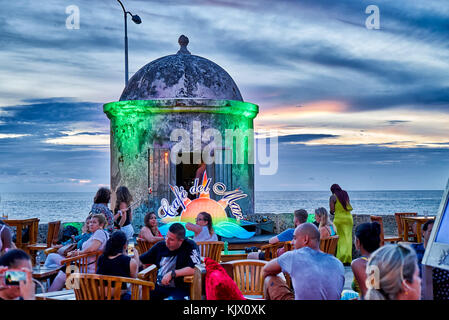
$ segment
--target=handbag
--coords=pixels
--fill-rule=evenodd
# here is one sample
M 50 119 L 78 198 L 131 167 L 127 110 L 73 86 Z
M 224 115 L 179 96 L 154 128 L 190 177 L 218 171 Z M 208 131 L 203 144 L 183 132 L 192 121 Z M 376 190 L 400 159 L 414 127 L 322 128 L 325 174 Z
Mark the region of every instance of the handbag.
M 70 243 L 72 244 L 68 244 L 58 249 L 57 253 L 65 257 L 71 251 L 75 250 L 77 247 L 77 243 Z

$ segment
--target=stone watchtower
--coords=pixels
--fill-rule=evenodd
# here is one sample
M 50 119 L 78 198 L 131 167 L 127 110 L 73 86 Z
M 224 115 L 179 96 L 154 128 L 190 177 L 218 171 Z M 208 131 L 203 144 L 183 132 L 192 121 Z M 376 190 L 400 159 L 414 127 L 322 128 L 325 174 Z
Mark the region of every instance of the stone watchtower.
M 136 72 L 123 91 L 119 101 L 105 104 L 103 109 L 110 121 L 110 134 L 112 207 L 117 188 L 122 185 L 128 187 L 137 203 L 134 209 L 133 226 L 139 228 L 143 223 L 143 215 L 149 210 L 157 212 L 162 198 L 173 201 L 173 194 L 168 185 L 190 187 L 201 162 L 201 152 L 208 148 L 215 161 L 205 161 L 207 174 L 212 179 L 212 183 L 223 182 L 229 190 L 239 188 L 249 196 L 239 201 L 243 215 L 254 213 L 254 163 L 252 151 L 254 136 L 250 133 L 247 140 L 237 137 L 229 146 L 225 145 L 226 130 L 242 130 L 253 129 L 253 120 L 258 112 L 258 106 L 250 103 L 244 102 L 237 85 L 225 70 L 210 60 L 192 54 L 187 50 L 188 38 L 182 35 L 179 39 L 180 49 L 176 54 L 165 56 L 149 63 Z M 223 141 L 217 141 L 207 136 L 212 130 L 223 137 Z M 187 137 L 187 148 L 179 149 L 179 139 Z M 178 164 L 171 159 L 176 156 L 189 160 Z M 172 135 L 175 128 L 184 132 L 184 136 Z M 239 152 L 246 154 L 243 163 L 238 161 Z M 234 163 L 225 163 L 226 155 L 232 156 Z M 197 138 L 200 131 L 202 138 Z

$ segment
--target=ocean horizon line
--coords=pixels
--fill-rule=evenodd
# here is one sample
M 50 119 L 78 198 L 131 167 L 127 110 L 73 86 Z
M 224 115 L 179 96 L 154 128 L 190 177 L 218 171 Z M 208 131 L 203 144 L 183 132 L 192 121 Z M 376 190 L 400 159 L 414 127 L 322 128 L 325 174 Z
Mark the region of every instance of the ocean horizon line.
M 444 191 L 444 189 L 383 189 L 361 190 L 354 190 L 346 189 L 347 192 L 375 192 L 398 191 L 411 191 L 415 192 L 420 191 Z M 92 191 L 5 191 L 7 192 L 0 191 L 0 196 L 1 194 L 22 193 L 43 193 L 41 194 L 48 193 L 91 193 L 97 191 L 97 189 Z M 255 192 L 330 192 L 330 190 L 255 190 Z

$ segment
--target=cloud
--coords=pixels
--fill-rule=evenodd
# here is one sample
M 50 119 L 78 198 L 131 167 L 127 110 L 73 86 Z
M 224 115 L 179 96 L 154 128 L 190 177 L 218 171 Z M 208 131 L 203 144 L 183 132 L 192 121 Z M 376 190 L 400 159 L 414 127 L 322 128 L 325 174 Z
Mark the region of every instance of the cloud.
M 0 133 L 0 139 L 11 139 L 18 138 L 26 136 L 29 136 L 29 134 L 4 134 Z
M 42 100 L 28 100 L 26 104 L 2 107 L 8 111 L 7 115 L 1 114 L 0 137 L 2 137 L 0 145 L 0 189 L 14 190 L 15 187 L 18 191 L 27 190 L 32 191 L 38 186 L 44 190 L 54 190 L 54 188 L 83 191 L 75 188 L 85 186 L 94 189 L 97 184 L 106 184 L 109 180 L 109 120 L 102 112 L 101 105 L 91 102 L 82 102 L 68 98 L 50 98 Z
M 302 134 L 298 135 L 294 135 L 280 136 L 278 138 L 279 143 L 286 144 L 295 144 L 307 142 L 320 139 L 327 138 L 334 138 L 338 137 L 337 135 L 323 134 Z

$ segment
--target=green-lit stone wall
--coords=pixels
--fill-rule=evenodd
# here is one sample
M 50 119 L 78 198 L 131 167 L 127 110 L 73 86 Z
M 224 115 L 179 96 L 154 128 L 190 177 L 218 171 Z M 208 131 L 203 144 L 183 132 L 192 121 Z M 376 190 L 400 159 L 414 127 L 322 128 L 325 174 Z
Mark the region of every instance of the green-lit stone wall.
M 201 121 L 201 133 L 210 128 L 217 129 L 222 135 L 225 144 L 226 129 L 239 129 L 243 131 L 253 128 L 253 120 L 258 112 L 258 106 L 250 103 L 228 100 L 190 99 L 171 99 L 169 100 L 138 100 L 114 102 L 104 105 L 104 111 L 111 122 L 111 188 L 114 192 L 118 186 L 124 185 L 129 188 L 135 201 L 140 201 L 134 211 L 133 226 L 138 229 L 143 223 L 143 217 L 147 210 L 158 210 L 162 196 L 167 198 L 167 192 L 161 192 L 163 186 L 149 184 L 155 192 L 148 194 L 149 180 L 148 156 L 150 148 L 169 150 L 178 142 L 170 140 L 170 135 L 173 129 L 184 129 L 190 133 L 191 145 L 193 149 L 193 121 Z M 221 181 L 227 184 L 228 190 L 240 187 L 249 197 L 237 201 L 245 214 L 254 214 L 254 165 L 248 162 L 247 157 L 244 164 L 230 164 L 232 177 L 226 181 Z M 153 167 L 156 175 L 153 181 L 165 184 L 165 180 L 174 185 L 176 182 L 175 165 L 170 162 L 166 171 L 160 166 Z M 219 175 L 219 166 L 215 165 L 215 172 L 208 171 L 209 177 L 215 178 L 215 174 Z M 236 159 L 236 153 L 243 150 L 236 150 L 235 140 L 233 144 L 234 154 L 234 163 Z M 244 149 L 244 155 L 248 153 L 248 142 L 242 145 Z M 202 148 L 211 142 L 203 141 Z M 213 179 L 213 183 L 218 182 Z

